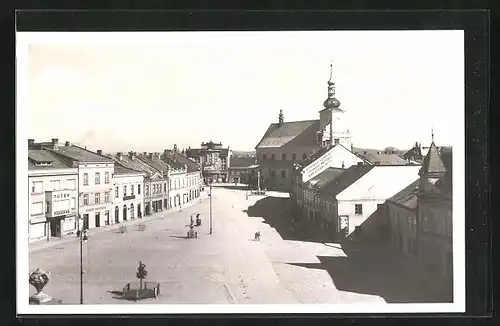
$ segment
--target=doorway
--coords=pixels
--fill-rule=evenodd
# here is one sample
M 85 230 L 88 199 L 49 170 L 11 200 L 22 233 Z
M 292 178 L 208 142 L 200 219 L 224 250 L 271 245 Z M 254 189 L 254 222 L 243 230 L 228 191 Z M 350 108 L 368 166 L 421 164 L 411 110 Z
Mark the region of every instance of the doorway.
M 340 233 L 345 237 L 347 237 L 349 234 L 349 216 L 347 215 L 341 215 L 343 216 L 339 216 L 340 222 Z
M 61 237 L 61 220 L 59 219 L 55 219 L 50 222 L 51 236 L 52 237 Z
M 114 219 L 116 224 L 120 223 L 119 222 L 119 209 L 117 205 L 115 208 L 115 217 Z
M 89 214 L 84 214 L 83 217 L 83 230 L 85 230 L 89 229 Z
M 96 227 L 100 227 L 100 213 L 98 212 L 96 213 L 95 214 L 95 225 Z
M 126 221 L 127 219 L 127 208 L 125 204 L 123 207 L 123 220 Z

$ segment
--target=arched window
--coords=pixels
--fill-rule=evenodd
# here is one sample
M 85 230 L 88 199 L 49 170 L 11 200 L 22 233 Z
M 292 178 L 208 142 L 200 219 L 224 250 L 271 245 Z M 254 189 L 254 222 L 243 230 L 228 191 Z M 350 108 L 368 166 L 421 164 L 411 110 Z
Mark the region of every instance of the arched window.
M 132 202 L 130 205 L 130 217 L 132 218 L 136 217 L 134 215 L 134 206 Z

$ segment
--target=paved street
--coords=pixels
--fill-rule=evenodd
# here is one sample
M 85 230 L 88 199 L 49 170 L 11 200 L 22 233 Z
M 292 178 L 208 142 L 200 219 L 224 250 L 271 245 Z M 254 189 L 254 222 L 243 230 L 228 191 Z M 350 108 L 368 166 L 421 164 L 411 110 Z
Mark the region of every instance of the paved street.
M 161 294 L 158 300 L 148 299 L 137 303 L 204 303 L 237 304 L 256 303 L 262 304 L 315 303 L 422 302 L 431 302 L 436 299 L 384 256 L 379 248 L 342 247 L 338 244 L 329 244 L 288 239 L 284 240 L 283 231 L 270 226 L 267 216 L 287 214 L 287 200 L 283 195 L 270 193 L 267 197 L 251 196 L 246 200 L 244 190 L 217 188 L 213 187 L 213 234 L 209 236 L 209 199 L 179 212 L 159 213 L 161 218 L 143 219 L 146 229 L 140 232 L 136 226 L 128 226 L 128 232 L 122 234 L 109 230 L 91 235 L 84 248 L 84 302 L 90 304 L 106 303 L 111 304 L 132 303 L 117 297 L 115 291 L 121 291 L 127 283 L 136 281 L 135 274 L 140 260 L 147 265 L 148 274 L 147 281 L 161 283 Z M 42 268 L 52 272 L 52 279 L 43 291 L 68 304 L 79 304 L 79 245 L 77 241 L 70 241 L 30 253 L 30 269 Z M 190 215 L 198 212 L 202 214 L 203 224 L 198 229 L 198 239 L 185 239 Z M 262 235 L 261 242 L 253 242 L 253 234 L 259 229 Z M 250 208 L 258 201 L 266 205 L 257 204 L 258 210 Z M 35 292 L 31 286 L 30 294 Z

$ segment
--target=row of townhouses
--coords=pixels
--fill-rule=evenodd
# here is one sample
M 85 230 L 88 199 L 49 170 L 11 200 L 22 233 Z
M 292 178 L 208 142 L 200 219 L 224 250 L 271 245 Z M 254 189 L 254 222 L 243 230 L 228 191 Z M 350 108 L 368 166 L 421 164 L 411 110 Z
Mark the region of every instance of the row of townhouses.
M 294 208 L 290 217 L 324 234 L 326 242 L 348 237 L 353 238 L 360 236 L 389 242 L 408 256 L 413 257 L 417 262 L 451 287 L 452 259 L 451 148 L 438 148 L 434 142 L 434 134 L 431 146 L 422 148 L 418 142 L 406 153 L 355 148 L 352 143 L 351 136 L 340 101 L 335 96 L 335 87 L 331 71 L 328 83 L 328 96 L 317 120 L 285 122 L 281 109 L 276 123 L 271 124 L 256 147 L 258 169 L 264 188 L 286 191 L 290 193 Z
M 101 150 L 94 152 L 67 142 L 62 146 L 55 137 L 51 142 L 37 143 L 32 139 L 28 140 L 29 224 L 29 241 L 59 237 L 76 232 L 79 229 L 97 228 L 137 218 L 141 218 L 165 210 L 180 208 L 184 204 L 200 196 L 203 182 L 198 164 L 179 153 L 176 146 L 171 150 L 165 150 L 163 154 L 157 153 L 146 153 L 138 154 L 134 152 L 103 155 Z

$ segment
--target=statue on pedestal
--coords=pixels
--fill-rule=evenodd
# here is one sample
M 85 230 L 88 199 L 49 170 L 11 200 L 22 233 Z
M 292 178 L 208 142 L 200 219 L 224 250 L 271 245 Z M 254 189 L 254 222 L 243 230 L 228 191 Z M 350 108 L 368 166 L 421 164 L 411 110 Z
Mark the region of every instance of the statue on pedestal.
M 35 287 L 37 293 L 30 297 L 29 300 L 30 304 L 40 304 L 48 302 L 52 300 L 50 296 L 42 292 L 43 289 L 50 280 L 50 272 L 38 268 L 30 274 L 29 279 L 29 283 Z

